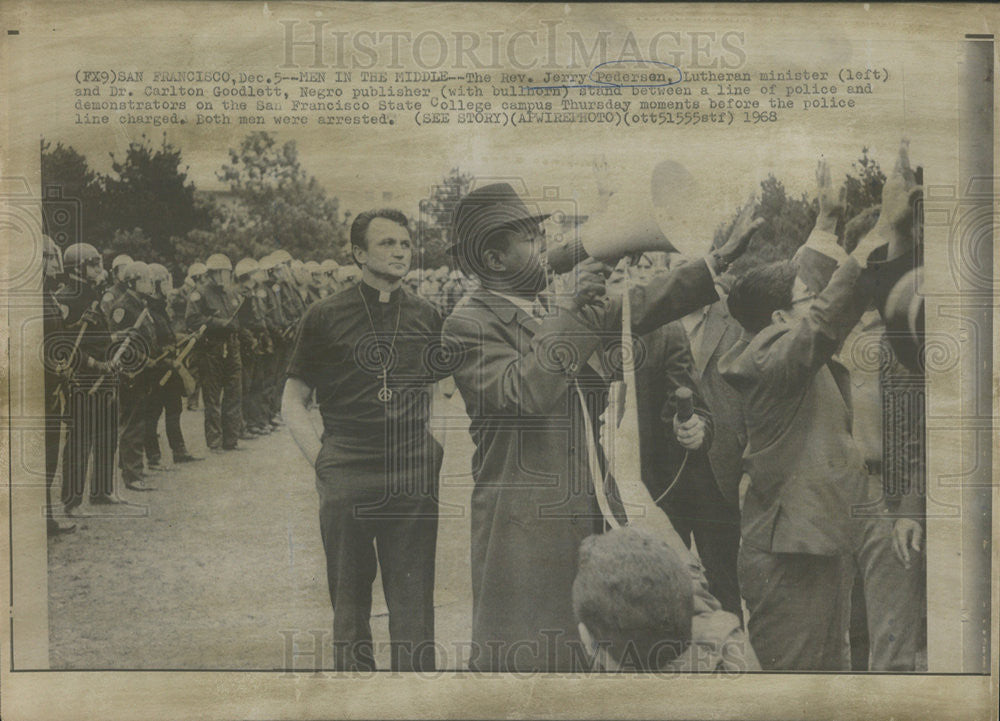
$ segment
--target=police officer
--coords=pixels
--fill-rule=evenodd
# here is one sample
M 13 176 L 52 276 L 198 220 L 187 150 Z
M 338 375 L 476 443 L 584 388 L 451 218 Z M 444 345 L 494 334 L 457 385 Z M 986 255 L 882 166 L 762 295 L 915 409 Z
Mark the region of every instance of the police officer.
M 155 332 L 158 362 L 150 367 L 151 379 L 146 407 L 146 420 L 144 442 L 147 464 L 151 467 L 159 467 L 161 458 L 158 430 L 160 416 L 165 413 L 165 429 L 174 464 L 201 460 L 190 454 L 187 450 L 180 424 L 182 397 L 185 391 L 181 373 L 187 372 L 176 367 L 177 337 L 167 307 L 167 300 L 171 278 L 169 272 L 164 266 L 155 263 L 150 265 L 153 294 L 147 301 Z M 159 380 L 169 373 L 167 380 L 162 386 Z
M 111 268 L 110 281 L 110 285 L 102 296 L 100 305 L 102 311 L 106 315 L 110 314 L 113 303 L 125 293 L 127 289 L 127 285 L 123 277 L 124 272 L 128 265 L 132 263 L 133 259 L 126 254 L 120 254 L 113 259 Z
M 242 369 L 241 383 L 242 389 L 242 411 L 243 427 L 240 440 L 250 440 L 264 434 L 263 426 L 267 425 L 270 431 L 269 415 L 265 415 L 261 390 L 263 385 L 258 379 L 263 369 L 267 347 L 264 340 L 267 335 L 262 299 L 258 295 L 258 283 L 256 277 L 259 269 L 258 262 L 251 258 L 243 258 L 236 265 L 234 275 L 242 302 L 238 316 Z
M 262 306 L 270 343 L 270 353 L 267 357 L 267 364 L 264 370 L 263 384 L 264 406 L 268 415 L 268 426 L 273 430 L 279 426 L 280 398 L 277 394 L 279 376 L 284 370 L 279 367 L 282 361 L 279 353 L 282 346 L 282 337 L 290 323 L 285 317 L 280 299 L 280 286 L 277 281 L 275 268 L 277 264 L 274 254 L 268 254 L 259 260 L 258 271 L 261 275 L 259 290 L 264 293 Z
M 325 288 L 323 292 L 324 297 L 334 294 L 340 289 L 336 279 L 336 274 L 339 264 L 334 259 L 326 259 L 320 265 L 320 269 L 323 275 Z
M 50 536 L 74 531 L 77 525 L 67 520 L 58 518 L 53 512 L 52 489 L 57 469 L 61 430 L 60 418 L 63 413 L 63 403 L 60 399 L 65 397 L 65 390 L 62 385 L 65 363 L 68 359 L 65 343 L 73 336 L 64 329 L 62 313 L 56 298 L 56 292 L 60 286 L 59 279 L 63 272 L 61 253 L 49 236 L 43 236 L 43 328 L 45 339 L 44 385 L 46 422 L 45 427 L 46 511 L 47 531 Z
M 305 301 L 308 306 L 324 297 L 323 288 L 323 275 L 321 271 L 319 263 L 315 261 L 307 261 L 303 267 L 303 274 L 307 282 L 305 289 Z
M 205 413 L 204 423 L 206 444 L 212 450 L 237 450 L 242 418 L 241 359 L 236 315 L 240 301 L 232 288 L 232 263 L 225 254 L 215 254 L 206 259 L 207 279 L 202 288 L 191 293 L 186 312 L 186 323 L 188 332 L 195 332 L 203 325 L 207 326 L 200 342 L 200 370 Z
M 147 406 L 152 374 L 149 367 L 149 360 L 158 353 L 155 324 L 146 311 L 149 297 L 153 295 L 152 275 L 148 264 L 133 260 L 120 274 L 127 290 L 111 304 L 110 315 L 111 329 L 123 338 L 121 342 L 128 345 L 122 352 L 122 372 L 118 378 L 120 434 L 119 439 L 119 465 L 126 488 L 138 491 L 150 491 L 156 488 L 145 479 L 143 468 L 143 456 L 146 433 Z
M 287 367 L 294 339 L 294 333 L 300 318 L 304 315 L 306 307 L 298 290 L 291 271 L 292 258 L 287 251 L 280 249 L 272 253 L 275 264 L 271 272 L 275 282 L 273 287 L 280 303 L 285 324 L 275 341 L 277 370 L 275 394 L 280 403 L 284 385 L 284 373 Z
M 99 308 L 101 296 L 97 285 L 103 274 L 100 254 L 92 245 L 80 243 L 69 246 L 62 257 L 67 281 L 56 294 L 64 328 L 73 338 L 80 337 L 80 343 L 70 351 L 67 375 L 67 435 L 62 457 L 62 487 L 61 500 L 68 515 L 74 516 L 82 502 L 89 461 L 93 458 L 93 475 L 90 497 L 91 504 L 113 504 L 122 502 L 114 496 L 114 460 L 117 444 L 117 403 L 115 383 L 104 382 L 91 394 L 91 389 L 99 377 L 115 370 L 110 361 L 109 348 L 112 340 L 106 318 Z
M 175 326 L 180 333 L 187 332 L 186 317 L 187 304 L 190 294 L 196 290 L 200 291 L 204 284 L 207 271 L 205 264 L 201 262 L 195 262 L 189 267 L 187 277 L 184 286 L 183 302 L 178 301 L 178 305 L 175 310 L 175 318 L 177 322 Z M 200 348 L 196 346 L 189 357 L 190 370 L 196 382 L 194 389 L 187 397 L 187 410 L 193 411 L 198 409 L 198 400 L 201 393 L 200 362 L 199 352 Z

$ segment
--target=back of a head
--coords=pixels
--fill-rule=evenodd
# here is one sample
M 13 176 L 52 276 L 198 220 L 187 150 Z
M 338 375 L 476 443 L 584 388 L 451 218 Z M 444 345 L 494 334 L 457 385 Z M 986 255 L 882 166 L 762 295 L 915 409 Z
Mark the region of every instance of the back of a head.
M 664 540 L 647 532 L 631 528 L 620 528 L 586 538 L 580 546 L 578 572 L 572 588 L 573 608 L 578 620 L 584 624 L 598 645 L 603 645 L 623 670 L 658 670 L 676 658 L 690 643 L 693 612 L 693 589 L 688 571 L 678 555 Z
M 786 310 L 791 307 L 793 290 L 796 274 L 795 265 L 790 261 L 779 261 L 768 263 L 762 263 L 745 270 L 735 280 L 727 298 L 727 304 L 730 315 L 749 333 L 756 334 L 771 323 L 772 315 L 775 310 Z

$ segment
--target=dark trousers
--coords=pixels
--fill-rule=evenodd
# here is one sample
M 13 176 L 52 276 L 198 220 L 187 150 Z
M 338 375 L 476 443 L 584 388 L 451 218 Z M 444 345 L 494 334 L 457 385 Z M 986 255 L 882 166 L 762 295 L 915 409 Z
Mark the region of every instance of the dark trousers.
M 44 377 L 45 407 L 45 430 L 44 434 L 45 452 L 46 508 L 46 518 L 51 518 L 53 514 L 53 498 L 55 478 L 58 465 L 58 459 L 61 436 L 63 408 L 58 397 L 59 379 L 51 374 L 46 373 Z
M 67 397 L 67 435 L 63 456 L 61 500 L 67 510 L 78 507 L 82 502 L 89 462 L 93 457 L 93 480 L 91 486 L 91 498 L 112 496 L 114 487 L 114 461 L 118 437 L 118 402 L 114 385 L 106 381 L 93 395 L 89 393 L 94 378 L 71 384 Z
M 266 369 L 267 356 L 245 351 L 242 356 L 242 382 L 243 414 L 244 426 L 253 428 L 261 426 L 269 421 L 271 414 L 265 410 L 263 395 L 263 374 Z
M 188 369 L 195 381 L 195 385 L 194 389 L 189 395 L 186 400 L 186 405 L 189 410 L 193 410 L 197 409 L 202 387 L 200 369 L 202 362 L 200 353 L 195 349 L 189 356 L 188 364 Z
M 749 613 L 747 628 L 751 644 L 764 670 L 825 671 L 850 671 L 850 655 L 848 633 L 853 572 L 851 555 L 825 556 L 806 554 L 772 553 L 743 544 L 739 551 L 739 579 Z
M 378 493 L 351 492 L 330 482 L 319 481 L 321 534 L 326 555 L 329 592 L 334 611 L 333 633 L 335 669 L 344 670 L 371 670 L 375 668 L 370 621 L 372 602 L 372 589 L 377 570 L 381 569 L 383 590 L 389 613 L 392 670 L 407 671 L 435 669 L 433 596 L 438 513 L 437 499 L 432 495 L 402 495 L 380 499 Z
M 182 396 L 183 383 L 175 372 L 164 386 L 160 386 L 157 378 L 147 398 L 144 443 L 145 453 L 148 460 L 158 462 L 161 457 L 158 429 L 160 416 L 165 414 L 165 429 L 168 443 L 173 455 L 186 453 L 186 447 L 180 425 L 180 418 L 183 406 Z
M 892 520 L 888 518 L 858 519 L 860 528 L 855 560 L 858 580 L 861 586 L 852 603 L 852 627 L 858 622 L 867 632 L 867 657 L 852 659 L 863 670 L 903 672 L 916 671 L 916 657 L 924 636 L 925 572 L 922 554 L 911 554 L 913 561 L 910 569 L 906 569 L 896 556 L 892 548 Z M 852 645 L 858 634 L 852 633 Z
M 272 416 L 266 395 L 267 385 L 273 377 L 273 354 L 261 354 L 255 357 L 254 371 L 251 381 L 252 415 L 255 425 L 260 426 L 267 425 Z
M 690 549 L 692 536 L 697 548 L 697 552 L 705 568 L 709 589 L 725 610 L 743 620 L 737 562 L 740 539 L 740 517 L 738 507 L 728 502 L 722 495 L 710 471 L 699 473 L 696 465 L 690 478 L 681 480 L 676 489 L 660 504 L 683 541 Z
M 206 444 L 211 449 L 236 447 L 242 423 L 242 375 L 239 342 L 234 338 L 203 349 L 201 356 L 200 376 L 204 406 L 204 427 Z
M 123 378 L 119 387 L 119 415 L 120 425 L 119 448 L 119 465 L 122 471 L 122 476 L 125 481 L 139 480 L 143 473 L 143 456 L 146 431 L 147 405 L 147 379 L 141 374 L 130 382 Z
M 271 404 L 272 416 L 280 413 L 285 377 L 292 350 L 292 346 L 286 342 L 275 343 L 275 350 L 272 373 L 273 383 L 271 387 Z

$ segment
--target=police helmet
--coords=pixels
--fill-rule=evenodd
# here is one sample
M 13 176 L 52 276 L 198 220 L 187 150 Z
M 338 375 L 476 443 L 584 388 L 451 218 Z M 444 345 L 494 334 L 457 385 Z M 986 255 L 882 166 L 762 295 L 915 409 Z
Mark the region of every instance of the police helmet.
M 126 266 L 122 272 L 122 279 L 126 282 L 133 282 L 138 280 L 145 279 L 152 281 L 153 277 L 151 267 L 142 261 L 133 261 Z
M 236 264 L 234 274 L 237 278 L 241 278 L 245 276 L 249 275 L 260 268 L 260 264 L 252 258 L 247 257 L 242 259 Z
M 94 246 L 86 243 L 77 243 L 66 248 L 63 257 L 63 264 L 66 270 L 75 270 L 80 268 L 87 264 L 94 263 L 100 263 L 101 259 L 101 255 Z
M 205 263 L 207 270 L 234 270 L 230 260 L 226 255 L 219 253 L 209 256 Z

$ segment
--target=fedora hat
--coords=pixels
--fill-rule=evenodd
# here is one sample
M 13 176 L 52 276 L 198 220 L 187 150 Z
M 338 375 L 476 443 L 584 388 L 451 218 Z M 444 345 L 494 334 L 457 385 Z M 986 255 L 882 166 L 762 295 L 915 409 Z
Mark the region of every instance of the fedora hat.
M 476 188 L 459 201 L 454 211 L 450 234 L 452 242 L 450 249 L 457 260 L 476 258 L 483 242 L 495 231 L 527 224 L 539 223 L 549 217 L 552 213 L 542 213 L 528 207 L 509 183 L 501 182 Z

